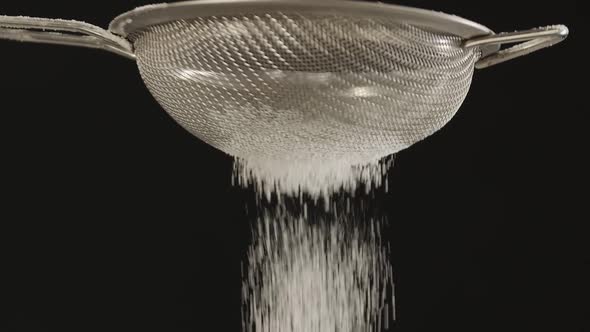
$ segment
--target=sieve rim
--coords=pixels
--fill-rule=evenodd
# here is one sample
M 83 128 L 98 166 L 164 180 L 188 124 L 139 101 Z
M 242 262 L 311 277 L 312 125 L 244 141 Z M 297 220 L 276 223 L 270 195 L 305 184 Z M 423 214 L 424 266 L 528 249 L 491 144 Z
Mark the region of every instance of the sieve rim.
M 378 17 L 395 18 L 409 24 L 429 29 L 435 32 L 454 35 L 465 39 L 469 39 L 495 34 L 492 30 L 480 24 L 458 16 L 435 11 L 404 6 L 376 3 L 342 0 L 194 0 L 181 2 L 156 4 L 138 7 L 116 17 L 109 25 L 109 30 L 115 34 L 126 37 L 147 27 L 179 20 L 224 15 L 235 15 L 258 14 L 269 12 L 326 14 L 332 15 L 336 14 L 357 17 Z M 481 47 L 482 57 L 495 53 L 500 49 L 500 45 L 485 45 Z

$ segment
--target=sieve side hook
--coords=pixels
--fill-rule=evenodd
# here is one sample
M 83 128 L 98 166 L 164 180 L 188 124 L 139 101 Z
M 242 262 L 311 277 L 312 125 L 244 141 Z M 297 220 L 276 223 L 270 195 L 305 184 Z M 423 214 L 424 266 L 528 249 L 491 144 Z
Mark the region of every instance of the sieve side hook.
M 4 16 L 0 15 L 0 39 L 12 40 L 16 41 L 41 43 L 65 45 L 101 49 L 135 60 L 132 44 L 127 40 L 117 36 L 108 31 L 94 25 L 79 21 L 16 16 Z
M 486 68 L 545 48 L 552 46 L 562 41 L 568 36 L 569 32 L 568 28 L 563 25 L 550 26 L 527 30 L 507 33 L 494 34 L 470 39 L 464 42 L 463 47 L 469 48 L 493 45 L 500 45 L 519 43 L 519 44 L 484 57 L 477 62 L 474 66 L 478 69 Z

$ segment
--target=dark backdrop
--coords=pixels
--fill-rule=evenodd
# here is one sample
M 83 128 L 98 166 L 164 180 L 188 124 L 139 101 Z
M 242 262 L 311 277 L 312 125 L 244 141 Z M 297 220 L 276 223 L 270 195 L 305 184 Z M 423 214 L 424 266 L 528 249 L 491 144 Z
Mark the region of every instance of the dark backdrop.
M 0 324 L 1 331 L 240 331 L 240 265 L 250 240 L 249 220 L 244 207 L 253 193 L 230 186 L 231 159 L 183 131 L 157 104 L 142 83 L 133 62 L 101 51 L 0 41 L 1 254 L 0 301 L 6 305 Z M 584 316 L 589 314 L 584 281 L 588 258 L 582 249 L 588 235 L 576 228 L 589 218 L 582 210 L 588 199 L 582 176 L 582 157 L 587 151 L 585 125 L 581 119 L 588 106 L 582 102 L 587 86 L 585 57 L 581 53 L 581 1 L 430 1 L 398 1 L 397 3 L 450 12 L 482 23 L 499 32 L 557 23 L 568 24 L 572 36 L 559 46 L 476 73 L 471 92 L 457 116 L 437 134 L 399 154 L 390 178 L 390 192 L 381 203 L 391 222 L 386 234 L 390 243 L 397 284 L 398 321 L 395 331 L 583 331 Z M 79 19 L 105 27 L 112 17 L 149 1 L 64 1 L 2 0 L 0 14 Z M 576 301 L 585 297 L 586 305 Z

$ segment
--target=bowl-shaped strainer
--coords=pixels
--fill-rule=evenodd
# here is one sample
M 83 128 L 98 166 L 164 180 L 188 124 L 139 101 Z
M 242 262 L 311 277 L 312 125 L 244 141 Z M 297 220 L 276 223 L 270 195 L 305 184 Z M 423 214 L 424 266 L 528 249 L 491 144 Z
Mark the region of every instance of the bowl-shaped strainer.
M 553 26 L 514 33 L 496 34 L 482 25 L 454 16 L 426 10 L 374 3 L 330 0 L 201 0 L 141 7 L 119 16 L 112 22 L 108 31 L 83 22 L 23 17 L 0 16 L 0 38 L 24 41 L 64 44 L 105 49 L 135 60 L 147 87 L 166 111 L 180 124 L 202 140 L 227 153 L 242 158 L 267 158 L 276 159 L 329 157 L 330 161 L 346 157 L 347 163 L 360 164 L 399 151 L 432 134 L 446 124 L 460 107 L 469 89 L 474 69 L 487 67 L 557 43 L 568 35 L 566 26 Z M 521 43 L 511 48 L 500 50 L 502 44 Z

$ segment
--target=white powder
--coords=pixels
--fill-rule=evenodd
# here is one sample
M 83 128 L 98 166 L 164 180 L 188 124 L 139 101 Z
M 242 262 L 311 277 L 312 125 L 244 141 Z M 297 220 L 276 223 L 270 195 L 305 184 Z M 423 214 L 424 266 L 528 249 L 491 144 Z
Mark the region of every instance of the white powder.
M 243 274 L 243 331 L 248 332 L 365 332 L 382 331 L 394 319 L 393 272 L 388 260 L 388 252 L 381 242 L 381 221 L 368 216 L 367 194 L 354 197 L 358 189 L 365 189 L 366 193 L 381 187 L 387 188 L 386 173 L 393 163 L 393 157 L 361 159 L 328 153 L 322 156 L 311 154 L 296 154 L 286 159 L 281 157 L 253 156 L 246 158 L 236 158 L 232 180 L 234 184 L 255 189 L 258 209 L 261 213 L 254 231 L 254 241 L 248 253 L 247 268 Z M 317 200 L 323 200 L 325 209 L 317 209 Z
M 268 201 L 272 193 L 283 194 L 294 197 L 305 194 L 316 200 L 321 197 L 328 202 L 331 195 L 340 191 L 353 192 L 362 185 L 368 193 L 371 189 L 379 188 L 387 184 L 386 172 L 392 165 L 395 158 L 374 159 L 360 163 L 356 160 L 341 158 L 316 157 L 302 159 L 278 160 L 267 158 L 240 159 L 236 158 L 234 162 L 233 182 L 244 187 L 252 186 L 260 197 L 264 195 Z
M 255 230 L 254 242 L 248 253 L 248 268 L 244 275 L 243 294 L 243 330 L 247 332 L 326 332 L 330 331 L 345 332 L 358 332 L 381 331 L 382 326 L 387 329 L 390 320 L 394 319 L 393 286 L 393 273 L 388 261 L 387 250 L 381 245 L 380 222 L 372 220 L 363 220 L 360 224 L 344 218 L 309 220 L 289 214 L 279 207 L 274 214 L 267 210 L 260 219 Z

